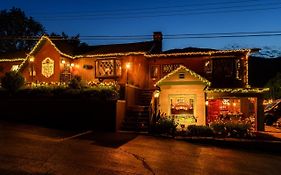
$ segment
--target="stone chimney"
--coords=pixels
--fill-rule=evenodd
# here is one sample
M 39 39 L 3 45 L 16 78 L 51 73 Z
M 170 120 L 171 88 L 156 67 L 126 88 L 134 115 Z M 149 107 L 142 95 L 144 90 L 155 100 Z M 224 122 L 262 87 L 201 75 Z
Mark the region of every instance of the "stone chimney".
M 162 32 L 153 32 L 153 40 L 155 45 L 154 46 L 153 51 L 154 53 L 158 53 L 162 52 L 162 43 L 163 37 Z

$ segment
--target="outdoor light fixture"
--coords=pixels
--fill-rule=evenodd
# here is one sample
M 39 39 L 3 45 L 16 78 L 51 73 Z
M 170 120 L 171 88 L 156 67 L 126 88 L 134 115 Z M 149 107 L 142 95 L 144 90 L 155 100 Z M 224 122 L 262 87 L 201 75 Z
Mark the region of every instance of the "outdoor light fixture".
M 208 106 L 209 104 L 208 99 L 206 102 L 205 100 L 205 105 Z
M 128 71 L 131 67 L 131 63 L 129 62 L 127 62 L 125 66 L 126 66 L 126 84 L 128 84 Z
M 76 65 L 73 63 L 71 63 L 71 67 L 74 67 Z
M 35 59 L 32 55 L 29 59 L 30 62 L 34 62 L 34 58 Z
M 65 60 L 62 60 L 61 63 L 64 64 L 65 64 Z
M 126 63 L 126 68 L 127 70 L 130 69 L 131 65 L 131 63 L 129 62 Z
M 31 82 L 33 82 L 34 70 L 34 60 L 35 60 L 34 56 L 31 56 L 29 59 L 29 60 L 31 64 Z

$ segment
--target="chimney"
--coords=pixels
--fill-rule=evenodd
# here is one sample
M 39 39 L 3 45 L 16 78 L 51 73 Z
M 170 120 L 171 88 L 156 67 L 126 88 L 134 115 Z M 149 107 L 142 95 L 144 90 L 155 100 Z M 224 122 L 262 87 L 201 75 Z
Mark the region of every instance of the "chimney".
M 158 53 L 162 52 L 162 43 L 163 37 L 162 32 L 153 32 L 153 40 L 155 45 L 154 46 L 153 51 L 154 53 Z

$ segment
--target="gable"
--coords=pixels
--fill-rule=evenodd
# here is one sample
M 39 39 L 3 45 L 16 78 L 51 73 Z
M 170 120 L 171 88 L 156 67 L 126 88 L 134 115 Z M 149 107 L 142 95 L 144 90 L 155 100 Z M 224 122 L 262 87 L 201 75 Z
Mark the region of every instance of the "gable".
M 186 68 L 186 67 L 181 65 L 181 66 L 164 77 L 158 81 L 155 85 L 159 86 L 164 85 L 177 85 L 200 84 L 204 84 L 208 86 L 210 86 L 211 83 L 209 81 L 198 74 L 191 70 Z

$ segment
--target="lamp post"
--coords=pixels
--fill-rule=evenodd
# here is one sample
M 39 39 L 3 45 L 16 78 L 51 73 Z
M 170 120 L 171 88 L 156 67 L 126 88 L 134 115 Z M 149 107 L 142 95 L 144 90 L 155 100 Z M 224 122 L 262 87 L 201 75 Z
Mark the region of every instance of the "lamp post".
M 31 82 L 33 82 L 34 70 L 34 58 L 35 60 L 34 56 L 31 56 L 29 59 L 31 66 Z
M 129 62 L 127 62 L 126 65 L 126 84 L 128 84 L 128 71 L 131 67 L 131 63 Z

